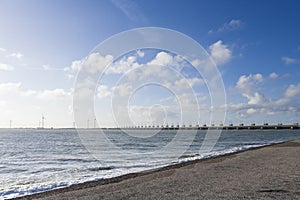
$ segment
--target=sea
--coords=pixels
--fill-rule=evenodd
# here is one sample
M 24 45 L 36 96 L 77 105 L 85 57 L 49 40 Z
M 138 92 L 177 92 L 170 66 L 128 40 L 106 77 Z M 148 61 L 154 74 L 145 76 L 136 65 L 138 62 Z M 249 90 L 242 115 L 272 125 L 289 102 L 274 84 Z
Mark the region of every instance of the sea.
M 109 141 L 116 144 L 120 151 L 111 151 L 107 148 L 105 153 L 100 156 L 95 156 L 86 145 L 82 138 L 83 134 L 92 135 L 96 135 L 92 139 L 99 135 L 99 131 L 90 129 L 81 130 L 79 134 L 77 129 L 0 129 L 0 199 L 8 199 L 55 189 L 86 182 L 110 178 L 122 175 L 180 163 L 194 160 L 208 158 L 235 152 L 243 151 L 247 149 L 300 138 L 300 130 L 223 130 L 220 134 L 214 145 L 206 151 L 199 151 L 207 135 L 207 130 L 197 130 L 195 136 L 191 143 L 183 154 L 177 157 L 159 156 L 155 156 L 149 157 L 137 156 L 134 161 L 125 156 L 126 152 L 134 152 L 136 155 L 145 153 L 145 151 L 156 151 L 165 147 L 175 138 L 178 133 L 176 130 L 153 130 L 153 135 L 149 134 L 149 130 L 133 130 L 135 135 L 142 136 L 136 141 L 128 129 L 125 133 L 123 130 L 105 130 L 100 133 L 106 135 Z M 182 130 L 181 134 L 189 135 L 192 130 Z M 179 137 L 179 140 L 184 140 L 184 137 Z

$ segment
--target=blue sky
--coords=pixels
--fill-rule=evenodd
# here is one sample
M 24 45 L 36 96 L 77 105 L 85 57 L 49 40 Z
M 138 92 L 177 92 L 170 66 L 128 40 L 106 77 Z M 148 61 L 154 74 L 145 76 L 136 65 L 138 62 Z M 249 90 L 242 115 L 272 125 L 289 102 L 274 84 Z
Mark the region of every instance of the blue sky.
M 101 42 L 113 35 L 133 28 L 148 27 L 161 27 L 175 30 L 184 33 L 202 45 L 215 60 L 222 75 L 227 95 L 227 114 L 226 123 L 255 123 L 260 124 L 264 122 L 275 123 L 281 122 L 286 123 L 299 122 L 300 116 L 300 30 L 298 26 L 300 5 L 299 1 L 215 1 L 173 1 L 169 0 L 159 1 L 139 1 L 115 0 L 109 1 L 57 0 L 45 1 L 31 0 L 0 0 L 0 127 L 8 127 L 11 119 L 14 127 L 37 127 L 43 114 L 46 118 L 46 126 L 63 127 L 72 126 L 73 121 L 72 108 L 72 93 L 78 70 L 75 66 Z M 177 115 L 168 115 L 168 120 L 162 120 L 164 109 L 162 105 L 172 105 L 170 102 L 161 105 L 157 102 L 158 98 L 163 100 L 168 98 L 159 92 L 157 96 L 153 96 L 152 100 L 147 97 L 146 92 L 142 91 L 134 98 L 132 118 L 138 120 L 137 124 L 157 123 L 163 121 L 167 123 L 209 123 L 204 113 L 199 121 L 192 118 L 184 122 L 180 121 Z M 111 73 L 96 94 L 99 98 L 96 102 L 97 110 L 101 110 L 97 115 L 100 126 L 117 126 L 110 117 L 111 111 L 105 105 L 109 105 L 109 101 L 102 97 L 111 97 L 115 79 L 120 75 Z M 126 56 L 126 66 L 132 67 L 134 62 L 141 65 L 155 59 L 158 54 L 163 52 L 145 50 L 142 57 L 136 54 L 137 61 L 131 62 Z M 208 93 L 204 86 L 200 84 L 199 88 L 199 98 L 204 100 Z M 149 113 L 159 117 L 155 120 L 149 120 Z M 143 105 L 141 99 L 150 99 L 148 105 Z M 209 106 L 209 99 L 199 104 Z M 145 116 L 138 115 L 143 111 Z

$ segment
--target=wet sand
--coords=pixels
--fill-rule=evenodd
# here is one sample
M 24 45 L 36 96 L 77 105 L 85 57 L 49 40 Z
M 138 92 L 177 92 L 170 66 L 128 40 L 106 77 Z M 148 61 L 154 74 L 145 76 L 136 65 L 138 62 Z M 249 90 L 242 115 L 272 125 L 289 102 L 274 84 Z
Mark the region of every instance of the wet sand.
M 194 161 L 153 170 L 121 176 L 116 178 L 80 184 L 66 188 L 49 191 L 29 196 L 22 197 L 21 199 L 300 199 L 300 139 L 261 148 L 257 148 L 241 152 L 209 159 Z

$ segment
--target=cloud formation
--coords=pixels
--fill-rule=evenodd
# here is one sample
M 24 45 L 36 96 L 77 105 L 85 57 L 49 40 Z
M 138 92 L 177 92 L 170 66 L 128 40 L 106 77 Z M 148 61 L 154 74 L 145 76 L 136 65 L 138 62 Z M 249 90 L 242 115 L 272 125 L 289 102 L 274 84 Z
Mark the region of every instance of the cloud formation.
M 293 85 L 289 85 L 289 86 L 286 90 L 284 96 L 289 98 L 292 97 L 299 96 L 300 94 L 300 83 L 296 85 L 291 84 Z
M 132 117 L 135 125 L 142 122 L 162 122 L 162 116 L 168 116 L 168 122 L 176 121 L 179 122 L 181 109 L 180 110 L 177 100 L 181 101 L 180 107 L 186 111 L 189 107 L 189 113 L 193 112 L 198 112 L 197 103 L 198 93 L 193 94 L 193 88 L 205 87 L 204 80 L 198 76 L 187 77 L 191 74 L 186 75 L 180 71 L 188 66 L 192 67 L 189 63 L 177 55 L 162 51 L 157 51 L 149 61 L 139 61 L 137 57 L 144 57 L 144 53 L 129 54 L 115 61 L 107 70 L 102 79 L 107 81 L 102 81 L 97 87 L 97 101 L 101 101 L 103 106 L 108 100 L 112 101 L 114 112 L 121 124 L 124 123 L 130 124 L 130 120 L 125 118 L 130 114 L 132 116 L 134 112 L 137 117 Z M 136 91 L 148 91 L 148 93 L 143 93 L 143 101 L 134 102 L 129 108 L 126 102 L 128 101 L 127 97 L 142 94 Z M 159 106 L 153 106 L 158 104 L 161 99 L 166 97 L 166 94 L 173 96 L 168 101 Z M 198 118 L 197 114 L 183 116 L 193 122 L 192 118 Z M 149 105 L 144 105 L 147 101 Z M 116 82 L 112 81 L 117 78 Z M 203 96 L 199 97 L 203 100 Z M 163 106 L 164 111 L 161 110 Z
M 25 56 L 24 55 L 18 52 L 19 53 L 12 53 L 7 56 L 10 57 L 15 58 L 20 60 L 21 59 Z
M 265 79 L 261 74 L 251 74 L 249 75 L 244 75 L 240 77 L 236 84 L 236 87 L 241 94 L 243 96 L 247 98 L 247 103 L 232 103 L 227 105 L 228 111 L 237 114 L 241 117 L 249 117 L 255 114 L 262 114 L 267 116 L 282 115 L 287 115 L 294 114 L 300 116 L 300 105 L 299 101 L 300 95 L 300 83 L 296 84 L 297 85 L 292 84 L 287 87 L 282 94 L 280 98 L 276 99 L 266 98 L 265 95 L 260 92 L 260 86 L 262 87 L 264 83 Z
M 288 65 L 289 64 L 300 64 L 300 60 L 298 59 L 293 58 L 289 57 L 282 57 L 281 59 L 284 63 Z
M 52 90 L 45 90 L 38 92 L 36 92 L 37 97 L 42 99 L 51 100 L 56 99 L 56 100 L 69 98 L 71 97 L 71 93 L 69 92 L 67 92 L 63 89 L 54 89 Z
M 126 57 L 124 57 L 118 61 L 113 63 L 113 65 L 112 66 L 108 68 L 106 73 L 119 74 L 123 74 L 130 70 L 132 70 L 140 66 L 137 62 L 137 57 L 133 56 Z
M 267 101 L 263 95 L 256 91 L 254 86 L 258 84 L 256 83 L 261 83 L 263 80 L 263 78 L 261 74 L 253 74 L 255 75 L 250 74 L 249 76 L 244 75 L 240 77 L 238 81 L 237 82 L 236 86 L 240 91 L 242 94 L 242 95 L 248 99 L 248 104 L 253 104 L 251 105 L 258 104 L 262 104 L 267 102 L 265 101 Z
M 30 97 L 42 99 L 47 100 L 53 100 L 66 99 L 71 97 L 71 92 L 67 92 L 63 89 L 55 89 L 51 90 L 47 89 L 39 91 L 38 90 L 24 89 L 21 82 L 15 82 L 17 83 L 12 82 L 9 82 L 5 83 L 0 83 L 0 95 L 3 99 L 4 98 L 8 96 L 11 96 L 15 98 L 26 97 Z
M 232 53 L 230 49 L 229 49 L 227 45 L 224 45 L 222 41 L 220 40 L 209 46 L 209 52 L 211 57 L 217 65 L 221 65 L 226 63 L 230 61 L 232 57 Z
M 111 96 L 112 93 L 110 89 L 107 85 L 99 85 L 97 89 L 97 97 L 100 99 Z
M 269 76 L 271 79 L 275 79 L 278 78 L 278 74 L 274 72 L 269 75 Z
M 14 70 L 14 67 L 8 64 L 2 63 L 0 63 L 0 70 L 6 71 L 10 71 Z
M 231 21 L 225 23 L 220 27 L 216 30 L 211 30 L 208 32 L 209 34 L 216 33 L 226 32 L 235 30 L 240 29 L 243 25 L 244 24 L 241 20 L 237 19 L 234 19 L 230 20 Z

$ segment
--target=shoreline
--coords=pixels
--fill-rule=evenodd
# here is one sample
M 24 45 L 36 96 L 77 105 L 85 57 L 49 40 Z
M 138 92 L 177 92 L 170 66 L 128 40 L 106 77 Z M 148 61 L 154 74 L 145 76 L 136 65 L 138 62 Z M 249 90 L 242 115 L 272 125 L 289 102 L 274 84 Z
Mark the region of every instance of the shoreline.
M 25 196 L 18 197 L 14 199 L 37 199 L 60 198 L 62 197 L 67 199 L 76 197 L 80 197 L 80 194 L 85 193 L 85 191 L 98 191 L 95 195 L 94 192 L 91 193 L 92 197 L 99 197 L 106 199 L 113 199 L 116 197 L 111 194 L 107 196 L 96 195 L 101 190 L 105 191 L 113 185 L 118 185 L 121 189 L 126 190 L 124 182 L 133 182 L 140 181 L 144 179 L 149 179 L 149 177 L 157 177 L 161 174 L 170 173 L 170 171 L 183 171 L 184 173 L 185 168 L 189 168 L 195 165 L 205 166 L 210 165 L 214 163 L 221 163 L 226 160 L 231 160 L 244 154 L 254 154 L 265 149 L 287 147 L 294 149 L 300 146 L 300 140 L 293 140 L 291 141 L 270 144 L 265 146 L 255 147 L 237 152 L 231 153 L 210 158 L 207 158 L 184 162 L 159 168 L 144 171 L 135 173 L 132 173 L 120 176 L 107 179 L 104 179 L 71 185 L 67 187 L 46 191 Z M 135 188 L 130 193 L 135 193 L 143 194 L 143 190 L 142 192 L 135 191 Z M 271 193 L 275 191 L 271 190 L 268 193 L 267 189 L 265 192 L 260 192 L 266 194 Z M 162 192 L 164 188 L 160 188 L 158 192 Z M 300 148 L 296 150 L 300 153 Z M 173 177 L 175 181 L 178 177 Z M 300 171 L 299 173 L 299 182 L 300 180 Z M 297 188 L 300 192 L 300 186 Z M 92 198 L 90 196 L 85 199 Z M 300 165 L 300 161 L 298 161 L 298 162 Z M 139 185 L 136 185 L 137 188 Z M 280 192 L 281 190 L 276 191 Z M 238 163 L 235 165 L 239 165 Z M 300 197 L 300 193 L 298 194 Z

